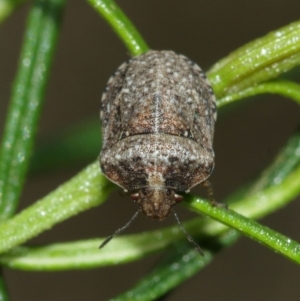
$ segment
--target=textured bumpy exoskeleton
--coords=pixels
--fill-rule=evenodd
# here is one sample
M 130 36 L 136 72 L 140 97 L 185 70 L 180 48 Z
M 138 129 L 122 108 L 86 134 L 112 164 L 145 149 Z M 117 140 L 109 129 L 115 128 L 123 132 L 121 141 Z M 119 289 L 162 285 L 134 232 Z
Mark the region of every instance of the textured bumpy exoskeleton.
M 120 186 L 126 191 L 132 192 L 131 198 L 139 204 L 144 214 L 151 218 L 161 220 L 168 216 L 175 204 L 183 199 L 179 192 L 187 192 L 194 186 L 206 180 L 210 175 L 214 166 L 213 136 L 216 117 L 216 105 L 213 91 L 202 70 L 194 63 L 185 56 L 176 54 L 171 51 L 149 51 L 122 64 L 108 82 L 106 90 L 102 97 L 101 108 L 101 114 L 103 137 L 103 146 L 100 157 L 101 168 L 105 176 L 110 180 Z

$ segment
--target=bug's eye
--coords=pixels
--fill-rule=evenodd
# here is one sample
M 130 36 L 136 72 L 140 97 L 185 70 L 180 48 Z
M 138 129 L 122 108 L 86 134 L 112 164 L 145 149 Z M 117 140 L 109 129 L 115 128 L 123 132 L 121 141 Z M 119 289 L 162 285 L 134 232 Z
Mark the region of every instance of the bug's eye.
M 174 196 L 175 201 L 178 202 L 182 201 L 183 197 L 183 196 L 176 194 Z
M 131 199 L 134 201 L 138 201 L 140 197 L 139 194 L 140 193 L 136 193 L 131 195 Z

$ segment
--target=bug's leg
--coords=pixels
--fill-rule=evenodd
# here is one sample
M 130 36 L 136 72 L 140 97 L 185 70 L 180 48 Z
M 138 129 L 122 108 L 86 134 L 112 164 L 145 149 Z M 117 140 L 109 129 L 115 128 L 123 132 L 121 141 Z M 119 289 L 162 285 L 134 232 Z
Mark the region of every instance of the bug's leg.
M 211 205 L 215 207 L 222 207 L 227 208 L 227 205 L 222 203 L 217 202 L 214 196 L 212 184 L 207 180 L 206 180 L 200 184 L 207 189 L 208 199 Z

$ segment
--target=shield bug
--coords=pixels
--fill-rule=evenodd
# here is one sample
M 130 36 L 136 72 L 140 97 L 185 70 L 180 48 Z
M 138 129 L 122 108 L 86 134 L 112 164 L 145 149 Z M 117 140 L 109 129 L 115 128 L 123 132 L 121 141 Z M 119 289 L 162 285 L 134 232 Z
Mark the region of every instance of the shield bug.
M 133 220 L 140 211 L 152 219 L 163 220 L 173 211 L 172 207 L 183 199 L 180 193 L 188 192 L 191 188 L 200 183 L 210 184 L 206 180 L 212 172 L 214 165 L 213 137 L 216 118 L 216 104 L 214 95 L 211 87 L 200 67 L 183 55 L 179 55 L 171 51 L 156 51 L 152 50 L 142 55 L 133 58 L 121 65 L 109 80 L 101 102 L 101 115 L 103 138 L 103 146 L 100 156 L 100 163 L 102 171 L 107 178 L 127 191 L 131 193 L 131 198 L 140 205 L 140 210 L 134 215 Z M 128 226 L 125 225 L 103 243 L 103 247 L 111 238 Z

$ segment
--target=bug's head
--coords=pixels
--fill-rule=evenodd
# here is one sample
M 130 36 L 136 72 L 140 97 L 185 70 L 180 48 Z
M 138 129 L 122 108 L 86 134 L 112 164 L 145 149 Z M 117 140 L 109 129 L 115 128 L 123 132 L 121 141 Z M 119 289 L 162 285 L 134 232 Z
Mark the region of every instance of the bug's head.
M 131 195 L 132 199 L 139 204 L 140 204 L 142 212 L 147 216 L 153 219 L 162 220 L 167 217 L 170 213 L 173 206 L 177 203 L 181 201 L 183 197 L 181 195 L 177 195 L 173 190 L 165 188 L 154 189 L 152 188 L 143 188 L 136 193 Z

